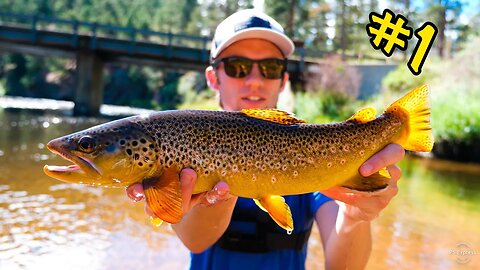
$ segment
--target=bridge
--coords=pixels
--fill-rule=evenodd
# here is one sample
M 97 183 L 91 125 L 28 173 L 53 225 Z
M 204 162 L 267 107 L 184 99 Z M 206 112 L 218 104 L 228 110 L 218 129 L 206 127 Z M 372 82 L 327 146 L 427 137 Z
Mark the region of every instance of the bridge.
M 74 115 L 94 115 L 98 113 L 103 98 L 103 65 L 108 62 L 120 62 L 124 63 L 156 66 L 162 68 L 184 71 L 191 70 L 203 70 L 209 65 L 209 53 L 211 37 L 169 33 L 126 27 L 41 16 L 0 12 L 0 50 L 46 56 L 75 58 L 77 62 L 76 67 L 76 87 L 74 97 Z M 314 64 L 304 62 L 304 51 L 302 47 L 297 47 L 293 58 L 288 65 L 293 83 L 301 83 L 306 64 Z

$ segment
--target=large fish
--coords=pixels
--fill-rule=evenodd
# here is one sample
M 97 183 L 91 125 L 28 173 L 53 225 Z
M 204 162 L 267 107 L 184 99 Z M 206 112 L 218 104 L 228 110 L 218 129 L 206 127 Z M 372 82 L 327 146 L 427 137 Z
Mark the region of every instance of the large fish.
M 294 230 L 290 209 L 281 196 L 306 193 L 322 190 L 335 186 L 341 186 L 360 191 L 375 191 L 385 188 L 390 177 L 386 168 L 369 177 L 362 177 L 357 170 L 367 159 L 390 143 L 397 143 L 411 151 L 432 151 L 433 139 L 430 125 L 429 92 L 426 85 L 413 90 L 388 107 L 382 115 L 376 117 L 374 108 L 363 109 L 344 122 L 329 124 L 308 124 L 285 112 L 273 109 L 263 110 L 248 109 L 237 112 L 184 110 L 160 112 L 121 119 L 97 126 L 50 141 L 47 148 L 75 164 L 68 166 L 44 166 L 44 172 L 51 177 L 68 182 L 107 187 L 125 187 L 142 181 L 148 205 L 159 218 L 170 223 L 180 222 L 182 215 L 182 206 L 179 173 L 183 168 L 193 168 L 197 173 L 198 179 L 194 188 L 194 194 L 212 189 L 217 182 L 224 181 L 229 185 L 231 194 L 254 199 L 280 226 L 288 231 Z

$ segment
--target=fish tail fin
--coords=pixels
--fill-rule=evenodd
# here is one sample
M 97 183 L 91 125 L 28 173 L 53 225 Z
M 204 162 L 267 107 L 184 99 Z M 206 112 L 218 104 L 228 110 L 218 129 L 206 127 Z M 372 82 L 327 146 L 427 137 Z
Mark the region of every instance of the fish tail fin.
M 422 85 L 412 90 L 387 108 L 386 113 L 391 113 L 396 115 L 400 115 L 407 118 L 407 125 L 404 129 L 399 139 L 395 142 L 401 145 L 407 150 L 423 152 L 429 152 L 432 150 L 434 141 L 430 120 L 429 90 L 427 85 Z

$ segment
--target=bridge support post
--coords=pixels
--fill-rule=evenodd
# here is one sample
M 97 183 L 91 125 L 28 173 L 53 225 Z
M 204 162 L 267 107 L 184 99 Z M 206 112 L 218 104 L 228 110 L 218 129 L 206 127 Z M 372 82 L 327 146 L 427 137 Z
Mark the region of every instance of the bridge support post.
M 104 64 L 101 58 L 93 52 L 81 51 L 77 53 L 76 80 L 76 87 L 74 101 L 75 102 L 73 113 L 77 116 L 94 116 L 99 114 L 101 105 L 103 100 L 103 68 Z

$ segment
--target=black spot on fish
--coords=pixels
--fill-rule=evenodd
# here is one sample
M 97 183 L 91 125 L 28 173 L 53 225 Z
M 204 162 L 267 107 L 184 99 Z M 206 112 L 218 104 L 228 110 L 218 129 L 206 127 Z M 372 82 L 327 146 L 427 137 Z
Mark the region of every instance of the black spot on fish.
M 126 141 L 125 143 L 125 140 L 120 140 L 120 145 L 125 145 Z
M 135 155 L 134 153 L 134 160 L 138 160 L 140 156 L 138 156 L 140 155 L 136 153 Z
M 138 145 L 138 142 L 136 141 L 132 141 L 132 146 L 134 146 L 134 147 Z
M 145 147 L 143 147 L 142 150 L 143 152 L 147 152 L 149 150 Z
M 142 162 L 138 162 L 139 167 L 140 166 L 143 166 L 143 163 Z
M 139 141 L 143 144 L 145 144 L 147 141 L 143 138 Z
M 132 155 L 132 150 L 130 149 L 126 149 L 126 152 L 128 155 Z

